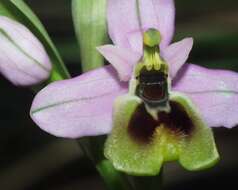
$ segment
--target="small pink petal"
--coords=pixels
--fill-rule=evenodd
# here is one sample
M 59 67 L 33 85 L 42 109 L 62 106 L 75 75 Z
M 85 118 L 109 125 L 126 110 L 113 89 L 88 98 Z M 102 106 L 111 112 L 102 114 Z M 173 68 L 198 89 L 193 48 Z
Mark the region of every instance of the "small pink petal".
M 139 26 L 138 18 L 137 13 L 136 0 L 108 0 L 107 18 L 108 22 L 109 34 L 114 44 L 120 47 L 123 47 L 130 48 L 127 38 L 127 34 L 130 32 L 134 31 L 138 31 L 140 27 Z
M 112 64 L 117 71 L 119 75 L 120 80 L 125 81 L 129 81 L 132 75 L 134 65 L 137 63 L 140 58 L 140 55 L 134 52 L 129 49 L 117 47 L 118 46 L 109 45 L 105 45 L 103 46 L 97 47 L 98 51 Z
M 105 66 L 105 67 L 86 73 L 76 78 L 55 82 L 47 86 L 36 95 L 31 108 L 31 116 L 35 123 L 41 128 L 51 134 L 59 137 L 76 138 L 87 136 L 92 136 L 105 134 L 109 133 L 112 127 L 112 108 L 114 100 L 118 96 L 126 93 L 128 89 L 128 84 L 126 83 L 119 82 L 116 76 L 114 69 L 110 66 Z
M 183 69 L 180 74 L 174 82 L 173 89 L 175 91 L 179 91 L 184 93 L 191 98 L 200 111 L 202 116 L 209 126 L 214 127 L 219 127 L 223 126 L 229 128 L 233 127 L 238 125 L 238 119 L 237 115 L 238 111 L 238 73 L 232 72 L 233 71 L 217 70 L 207 69 L 202 67 L 190 64 Z
M 163 48 L 169 45 L 170 44 L 174 34 L 175 20 L 175 12 L 174 1 L 172 0 L 139 0 L 139 3 L 140 17 L 143 30 L 146 30 L 150 28 L 154 28 L 159 30 L 161 34 L 162 38 L 162 41 L 160 47 Z
M 49 76 L 51 69 L 51 64 L 47 54 L 44 48 L 37 38 L 23 25 L 4 16 L 0 16 L 0 72 L 9 80 L 16 85 L 23 85 L 21 86 L 33 85 L 47 79 Z
M 171 78 L 174 78 L 179 70 L 187 60 L 189 56 L 189 54 L 192 48 L 193 44 L 193 39 L 191 38 L 186 38 L 178 42 L 174 43 L 162 50 L 162 55 L 163 57 L 169 65 L 170 73 Z

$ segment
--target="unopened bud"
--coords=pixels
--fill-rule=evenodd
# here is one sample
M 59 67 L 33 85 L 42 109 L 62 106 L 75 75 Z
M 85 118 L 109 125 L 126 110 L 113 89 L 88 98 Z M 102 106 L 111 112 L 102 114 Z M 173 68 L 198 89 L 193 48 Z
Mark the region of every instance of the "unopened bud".
M 43 81 L 47 79 L 49 76 L 52 68 L 50 60 L 43 46 L 39 40 L 23 25 L 9 18 L 4 16 L 0 16 L 0 73 L 6 77 L 10 81 L 14 84 L 18 86 L 25 86 L 34 85 Z

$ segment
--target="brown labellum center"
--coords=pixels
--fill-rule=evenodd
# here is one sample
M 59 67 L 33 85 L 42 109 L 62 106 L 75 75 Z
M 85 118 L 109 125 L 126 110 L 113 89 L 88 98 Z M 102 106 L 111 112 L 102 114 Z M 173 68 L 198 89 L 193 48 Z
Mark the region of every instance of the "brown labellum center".
M 160 127 L 162 124 L 168 129 L 172 132 L 177 135 L 183 135 L 188 136 L 191 132 L 194 127 L 194 125 L 192 121 L 182 106 L 175 102 L 170 102 L 170 105 L 171 109 L 170 113 L 163 112 L 159 112 L 158 115 L 158 120 L 155 120 L 147 111 L 144 104 L 140 104 L 135 111 L 130 121 L 129 122 L 128 131 L 132 138 L 141 143 L 145 143 L 145 144 L 150 142 L 153 140 L 153 136 L 156 130 L 156 128 Z

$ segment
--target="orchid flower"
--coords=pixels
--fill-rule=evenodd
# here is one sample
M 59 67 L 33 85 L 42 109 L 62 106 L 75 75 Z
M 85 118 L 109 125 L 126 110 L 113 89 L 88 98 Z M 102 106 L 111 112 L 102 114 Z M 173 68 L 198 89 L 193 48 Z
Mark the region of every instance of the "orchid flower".
M 107 16 L 109 35 L 114 45 L 106 45 L 96 48 L 106 58 L 111 65 L 94 70 L 68 80 L 54 82 L 46 87 L 37 94 L 33 102 L 31 110 L 31 116 L 35 123 L 44 130 L 51 134 L 59 137 L 76 138 L 109 134 L 105 147 L 105 156 L 112 162 L 116 169 L 135 175 L 156 175 L 160 170 L 163 162 L 168 161 L 179 160 L 182 166 L 189 170 L 197 170 L 209 167 L 215 164 L 219 157 L 210 127 L 218 127 L 222 126 L 230 128 L 238 123 L 237 110 L 238 90 L 237 86 L 238 74 L 231 71 L 213 70 L 190 64 L 185 64 L 193 45 L 193 38 L 186 38 L 178 42 L 170 44 L 174 33 L 175 10 L 173 0 L 108 0 Z
M 43 46 L 40 42 L 30 31 L 30 30 L 23 25 L 9 18 L 4 16 L 0 16 L 0 53 L 0 73 L 4 76 L 10 81 L 14 84 L 18 86 L 25 86 L 34 85 L 43 81 L 47 79 L 50 75 L 52 66 L 49 58 Z

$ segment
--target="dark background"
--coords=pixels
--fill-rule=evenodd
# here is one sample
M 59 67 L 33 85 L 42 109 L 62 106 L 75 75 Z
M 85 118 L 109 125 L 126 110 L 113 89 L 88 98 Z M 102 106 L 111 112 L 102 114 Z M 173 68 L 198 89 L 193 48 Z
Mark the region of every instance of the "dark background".
M 30 90 L 21 88 L 14 87 L 10 83 L 0 76 L 0 130 L 0 190 L 68 190 L 75 189 L 100 190 L 105 188 L 92 165 L 82 154 L 77 145 L 73 140 L 62 139 L 51 136 L 41 130 L 33 124 L 29 117 L 29 109 L 34 95 Z M 197 1 L 193 0 L 176 0 L 177 11 L 176 34 L 175 41 L 188 36 L 194 37 L 195 41 L 193 50 L 189 60 L 194 63 L 209 67 L 229 69 L 238 71 L 238 0 L 201 0 Z M 164 173 L 165 189 L 170 190 L 177 190 L 217 188 L 238 189 L 238 155 L 237 151 L 238 143 L 238 128 L 228 129 L 220 128 L 214 130 L 217 143 L 221 157 L 220 163 L 212 169 L 200 172 L 189 172 L 184 170 L 176 163 L 166 164 Z M 70 4 L 70 0 L 27 0 L 27 2 L 41 19 L 64 59 L 73 76 L 80 74 L 80 58 L 76 40 L 75 39 L 71 16 Z

